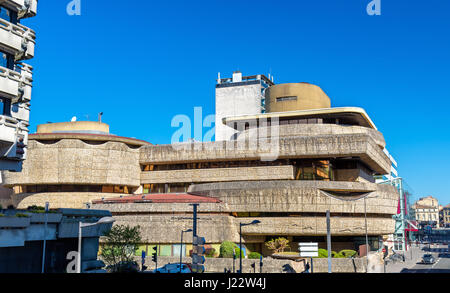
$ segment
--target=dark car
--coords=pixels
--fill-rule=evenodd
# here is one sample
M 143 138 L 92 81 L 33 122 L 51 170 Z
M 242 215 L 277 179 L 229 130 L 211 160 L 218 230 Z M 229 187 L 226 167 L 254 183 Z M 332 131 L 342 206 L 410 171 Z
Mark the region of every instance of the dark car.
M 139 272 L 139 265 L 134 261 L 122 261 L 118 263 L 117 264 L 108 266 L 106 269 L 108 273 L 135 273 Z
M 431 264 L 435 263 L 436 260 L 435 259 L 433 255 L 429 254 L 424 254 L 426 255 L 423 255 L 422 259 L 422 263 L 427 264 Z
M 192 270 L 190 265 L 182 262 L 181 269 L 180 271 L 180 265 L 179 263 L 175 263 L 171 264 L 169 263 L 160 268 L 153 270 L 153 273 L 192 273 Z

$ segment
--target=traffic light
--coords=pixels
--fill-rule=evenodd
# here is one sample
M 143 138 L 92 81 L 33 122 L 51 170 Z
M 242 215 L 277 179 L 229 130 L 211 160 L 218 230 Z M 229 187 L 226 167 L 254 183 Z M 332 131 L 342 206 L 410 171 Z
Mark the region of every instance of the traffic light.
M 154 245 L 153 250 L 156 252 L 152 253 L 152 260 L 153 262 L 157 262 L 157 246 L 155 246 Z
M 205 258 L 204 253 L 205 255 L 206 250 L 204 246 L 205 242 L 205 238 L 203 237 L 194 236 L 193 239 L 193 243 L 192 264 L 192 271 L 196 273 L 202 273 L 205 271 L 205 267 L 202 265 L 204 264 L 206 259 Z
M 17 143 L 16 144 L 16 155 L 18 155 L 19 156 L 24 154 L 25 152 L 24 148 L 27 146 L 24 144 L 24 138 L 19 138 Z

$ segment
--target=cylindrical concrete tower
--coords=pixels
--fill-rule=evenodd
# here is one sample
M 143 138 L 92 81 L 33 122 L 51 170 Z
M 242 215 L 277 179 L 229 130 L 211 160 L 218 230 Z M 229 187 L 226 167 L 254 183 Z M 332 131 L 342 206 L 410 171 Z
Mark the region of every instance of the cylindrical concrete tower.
M 34 58 L 35 44 L 35 32 L 31 29 L 20 24 L 22 18 L 32 17 L 36 15 L 37 7 L 37 0 L 2 0 L 0 5 L 0 98 L 2 109 L 0 109 L 0 170 L 21 171 L 22 167 L 22 162 L 26 157 L 26 146 L 28 142 L 29 121 L 32 81 L 32 67 L 21 61 Z
M 266 90 L 266 112 L 281 112 L 301 110 L 319 109 L 331 107 L 330 99 L 321 88 L 315 85 L 307 83 L 288 83 L 286 84 L 278 84 L 272 86 Z

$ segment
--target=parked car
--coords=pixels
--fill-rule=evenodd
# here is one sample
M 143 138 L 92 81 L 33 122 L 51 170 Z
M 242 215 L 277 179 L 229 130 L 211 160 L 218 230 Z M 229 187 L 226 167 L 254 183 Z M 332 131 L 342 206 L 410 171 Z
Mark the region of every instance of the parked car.
M 153 270 L 153 273 L 193 273 L 189 264 L 183 263 L 181 265 L 181 272 L 180 269 L 180 265 L 179 263 L 175 263 L 171 264 L 169 263 L 160 268 Z
M 436 260 L 435 259 L 433 255 L 429 254 L 424 254 L 426 255 L 423 255 L 422 259 L 422 263 L 427 264 L 431 264 L 435 263 Z
M 139 266 L 136 261 L 132 261 L 124 262 L 126 261 L 122 261 L 118 263 L 117 264 L 108 266 L 106 269 L 108 273 L 135 273 L 139 271 Z
M 397 253 L 394 251 L 393 250 L 393 254 L 386 258 L 385 261 L 386 264 L 398 262 L 404 262 L 405 260 L 405 256 L 403 254 Z

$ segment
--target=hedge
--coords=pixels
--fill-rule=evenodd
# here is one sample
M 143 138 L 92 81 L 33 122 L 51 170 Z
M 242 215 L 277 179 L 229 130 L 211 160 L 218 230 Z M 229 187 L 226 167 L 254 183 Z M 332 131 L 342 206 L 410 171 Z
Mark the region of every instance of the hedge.
M 260 253 L 256 252 L 252 252 L 248 254 L 248 259 L 260 259 L 261 255 Z

